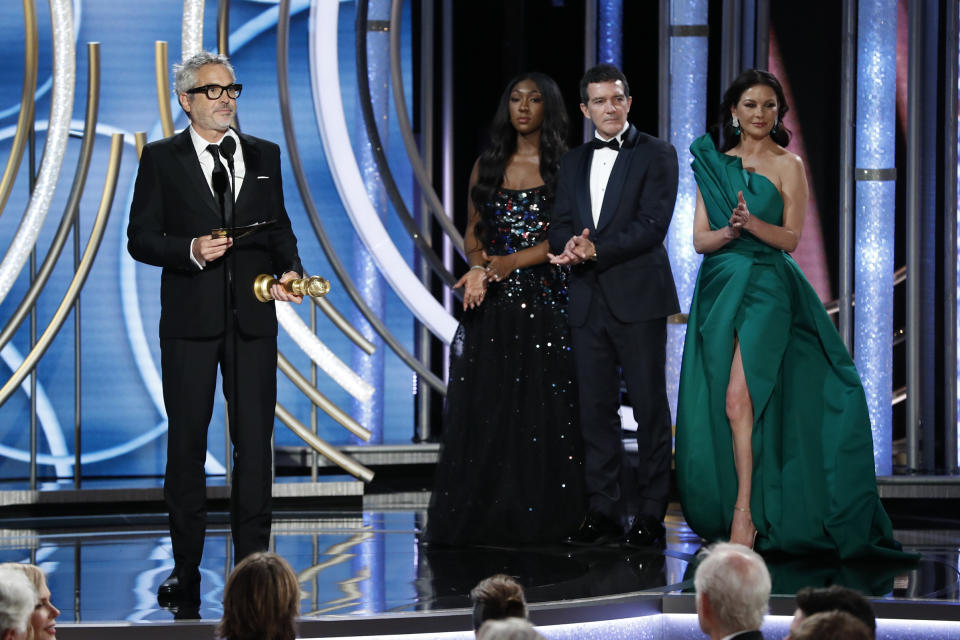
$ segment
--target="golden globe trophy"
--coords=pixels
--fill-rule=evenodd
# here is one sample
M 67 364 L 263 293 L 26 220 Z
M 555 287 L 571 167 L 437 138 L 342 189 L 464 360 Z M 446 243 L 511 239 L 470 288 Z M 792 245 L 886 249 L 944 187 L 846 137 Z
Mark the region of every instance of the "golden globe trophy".
M 323 297 L 330 291 L 330 284 L 328 280 L 316 275 L 306 278 L 292 279 L 284 283 L 280 283 L 279 280 L 268 274 L 260 274 L 255 279 L 253 287 L 256 298 L 261 302 L 266 302 L 274 300 L 269 290 L 273 284 L 281 284 L 289 292 L 295 295 L 300 296 Z

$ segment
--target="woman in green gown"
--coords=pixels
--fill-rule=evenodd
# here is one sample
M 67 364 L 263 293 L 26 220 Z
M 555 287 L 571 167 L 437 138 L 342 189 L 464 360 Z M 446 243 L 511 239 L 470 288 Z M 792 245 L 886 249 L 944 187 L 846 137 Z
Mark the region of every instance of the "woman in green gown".
M 719 151 L 708 133 L 691 145 L 698 192 L 694 224 L 694 246 L 703 258 L 690 310 L 680 380 L 676 440 L 677 477 L 684 514 L 692 530 L 709 541 L 724 538 L 765 551 L 830 554 L 843 558 L 883 555 L 904 558 L 877 494 L 869 414 L 857 370 L 822 304 L 789 253 L 799 244 L 809 193 L 801 159 L 785 149 L 790 137 L 781 120 L 788 109 L 779 81 L 769 72 L 753 70 L 742 73 L 726 92 L 721 108 L 723 143 Z

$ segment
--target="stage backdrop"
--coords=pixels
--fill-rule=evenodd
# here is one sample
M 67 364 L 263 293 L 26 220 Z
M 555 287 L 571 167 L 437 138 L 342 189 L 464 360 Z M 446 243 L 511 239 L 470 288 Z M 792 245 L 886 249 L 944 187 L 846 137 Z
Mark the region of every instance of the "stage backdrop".
M 135 264 L 137 300 L 120 290 L 120 272 L 132 264 L 126 250 L 126 231 L 137 162 L 133 131 L 147 131 L 149 141 L 161 138 L 154 71 L 154 41 L 168 41 L 171 64 L 181 58 L 181 2 L 119 2 L 115 0 L 74 0 L 77 75 L 72 129 L 79 133 L 84 119 L 87 76 L 87 41 L 101 42 L 101 85 L 98 133 L 93 161 L 80 209 L 82 251 L 90 232 L 104 182 L 111 132 L 127 133 L 115 202 L 100 251 L 81 297 L 83 472 L 84 478 L 159 476 L 163 470 L 166 437 L 158 368 L 159 268 Z M 234 0 L 231 4 L 232 59 L 244 88 L 237 113 L 242 131 L 278 142 L 283 152 L 285 201 L 307 271 L 330 277 L 333 289 L 328 298 L 349 318 L 354 308 L 328 265 L 306 215 L 287 158 L 279 112 L 276 70 L 276 3 L 268 0 Z M 300 152 L 322 220 L 345 265 L 353 264 L 354 233 L 331 180 L 314 117 L 308 57 L 308 2 L 296 1 L 292 4 L 290 63 L 291 100 Z M 72 314 L 38 368 L 38 446 L 41 456 L 74 456 L 74 327 Z M 2 162 L 9 157 L 18 116 L 24 65 L 24 19 L 20 1 L 0 3 L 0 144 Z M 0 408 L 0 477 L 11 488 L 27 475 L 30 387 L 26 384 Z M 377 389 L 385 406 L 382 439 L 385 443 L 409 442 L 412 436 L 414 375 L 393 353 L 387 353 L 384 389 Z M 354 3 L 340 2 L 339 57 L 344 106 L 355 147 L 364 141 L 362 122 L 355 121 Z M 37 167 L 42 153 L 51 96 L 51 27 L 47 2 L 38 2 L 40 44 L 36 115 Z M 70 139 L 56 193 L 37 245 L 37 265 L 42 262 L 64 209 L 80 148 L 79 137 Z M 0 247 L 6 252 L 29 201 L 29 167 L 26 153 L 10 199 L 0 216 Z M 46 327 L 74 273 L 71 240 L 37 306 L 38 334 Z M 386 325 L 411 350 L 414 320 L 406 308 L 386 286 Z M 218 394 L 209 439 L 208 472 L 223 471 L 223 396 Z M 396 178 L 411 203 L 411 176 L 395 123 L 386 142 Z M 310 402 L 280 373 L 278 400 L 302 422 L 310 424 Z M 31 347 L 28 321 L 1 353 L 4 381 Z M 351 363 L 353 345 L 318 311 L 318 335 L 344 362 Z M 0 307 L 0 325 L 5 324 L 24 295 L 30 279 L 26 268 Z M 321 411 L 318 435 L 335 444 L 349 444 L 354 438 Z M 318 389 L 349 412 L 352 398 L 320 371 Z M 279 349 L 307 376 L 309 361 L 281 329 Z M 205 6 L 203 47 L 215 50 L 216 0 L 209 0 Z M 410 260 L 411 244 L 391 212 L 387 227 L 403 255 Z M 72 474 L 71 462 L 41 465 L 39 471 L 47 480 Z M 403 35 L 406 96 L 411 96 L 408 14 Z M 278 421 L 275 440 L 278 446 L 303 444 Z M 178 107 L 173 106 L 178 131 L 186 122 Z M 136 348 L 137 334 L 145 336 L 145 349 Z M 309 304 L 295 309 L 307 321 Z M 397 121 L 391 104 L 390 121 Z

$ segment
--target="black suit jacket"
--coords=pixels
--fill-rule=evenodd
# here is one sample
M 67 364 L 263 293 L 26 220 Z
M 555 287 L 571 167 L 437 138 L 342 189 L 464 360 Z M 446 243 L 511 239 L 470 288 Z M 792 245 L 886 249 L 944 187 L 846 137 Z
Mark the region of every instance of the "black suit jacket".
M 751 631 L 747 631 L 741 632 L 733 637 L 731 640 L 763 640 L 763 636 L 760 630 L 753 630 Z
M 607 185 L 598 224 L 593 224 L 589 180 L 593 149 L 589 142 L 566 153 L 560 164 L 554 210 L 549 235 L 552 253 L 560 253 L 571 236 L 580 234 L 584 228 L 590 229 L 590 239 L 596 244 L 597 260 L 584 262 L 572 268 L 569 284 L 568 320 L 572 326 L 582 326 L 585 322 L 594 291 L 601 290 L 616 320 L 629 323 L 661 318 L 680 311 L 669 261 L 663 242 L 672 217 L 678 187 L 678 163 L 676 151 L 671 144 L 641 133 L 632 125 L 625 134 Z
M 239 133 L 246 173 L 234 209 L 235 225 L 240 226 L 271 219 L 277 222 L 267 229 L 237 240 L 227 254 L 199 269 L 190 259 L 190 244 L 193 238 L 209 234 L 211 230 L 222 226 L 220 208 L 205 180 L 189 133 L 187 129 L 177 135 L 146 145 L 142 151 L 128 227 L 128 252 L 137 261 L 162 267 L 160 338 L 199 338 L 216 336 L 224 332 L 224 269 L 231 252 L 235 252 L 237 304 L 240 332 L 250 336 L 277 335 L 277 322 L 273 303 L 258 303 L 252 291 L 253 280 L 260 273 L 280 275 L 287 271 L 303 272 L 294 235 L 284 205 L 282 188 L 279 147 L 273 143 Z

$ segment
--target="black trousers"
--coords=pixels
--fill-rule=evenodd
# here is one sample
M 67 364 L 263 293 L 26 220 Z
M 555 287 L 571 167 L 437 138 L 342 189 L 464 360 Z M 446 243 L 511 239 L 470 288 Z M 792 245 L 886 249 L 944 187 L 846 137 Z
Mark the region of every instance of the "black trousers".
M 202 554 L 206 523 L 206 490 L 204 466 L 207 448 L 207 434 L 214 404 L 217 368 L 223 373 L 223 392 L 229 404 L 233 399 L 233 364 L 236 360 L 238 398 L 231 411 L 230 435 L 233 446 L 233 466 L 231 496 L 231 524 L 235 561 L 268 547 L 271 522 L 272 460 L 271 441 L 276 400 L 276 337 L 247 337 L 237 335 L 235 358 L 233 340 L 223 336 L 207 339 L 161 338 L 161 365 L 164 400 L 168 417 L 168 445 L 164 487 L 175 561 L 178 567 L 189 569 L 199 566 Z
M 595 290 L 586 322 L 583 326 L 571 328 L 572 347 L 577 372 L 580 406 L 580 421 L 584 444 L 585 478 L 589 509 L 615 520 L 620 518 L 622 443 L 619 394 L 621 372 L 632 402 L 634 416 L 638 424 L 637 438 L 639 459 L 638 474 L 639 515 L 651 516 L 662 522 L 666 509 L 670 484 L 671 436 L 671 421 L 665 381 L 666 318 L 661 318 L 635 323 L 623 323 L 614 318 L 599 290 Z

